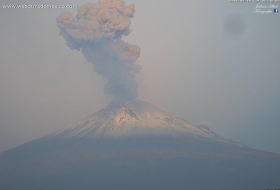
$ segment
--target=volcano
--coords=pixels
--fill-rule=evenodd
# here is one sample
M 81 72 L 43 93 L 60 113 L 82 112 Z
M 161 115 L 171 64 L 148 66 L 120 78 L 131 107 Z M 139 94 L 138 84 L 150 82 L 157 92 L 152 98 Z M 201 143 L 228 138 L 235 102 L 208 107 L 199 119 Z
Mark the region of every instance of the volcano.
M 129 101 L 122 104 L 108 106 L 76 123 L 39 139 L 32 141 L 0 154 L 0 190 L 27 189 L 55 190 L 72 189 L 128 190 L 185 189 L 226 189 L 230 190 L 243 189 L 275 189 L 280 187 L 279 175 L 280 171 L 280 155 L 253 149 L 235 141 L 228 140 L 215 133 L 205 126 L 194 126 L 183 119 L 175 116 L 148 103 L 141 101 Z

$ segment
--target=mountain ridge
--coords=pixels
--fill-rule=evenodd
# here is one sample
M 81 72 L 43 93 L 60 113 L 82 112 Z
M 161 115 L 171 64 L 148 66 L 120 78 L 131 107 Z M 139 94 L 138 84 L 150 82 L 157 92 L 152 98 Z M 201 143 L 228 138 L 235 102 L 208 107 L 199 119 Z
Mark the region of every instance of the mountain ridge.
M 7 190 L 37 189 L 48 190 L 74 190 L 79 189 L 90 190 L 94 189 L 105 190 L 112 189 L 121 190 L 125 189 L 144 190 L 151 190 L 160 189 L 165 190 L 176 189 L 180 190 L 191 189 L 215 189 L 219 190 L 254 189 L 260 190 L 280 187 L 279 175 L 280 169 L 280 155 L 249 148 L 234 141 L 225 139 L 204 126 L 194 126 L 182 119 L 172 115 L 150 104 L 140 101 L 116 105 L 110 105 L 76 123 L 51 134 L 4 152 L 0 154 L 0 189 Z
M 67 127 L 48 135 L 49 138 L 57 137 L 58 138 L 91 138 L 95 139 L 108 138 L 118 139 L 139 136 L 151 135 L 160 136 L 160 135 L 167 136 L 179 136 L 190 135 L 197 137 L 228 144 L 235 145 L 240 147 L 244 147 L 246 146 L 232 140 L 228 140 L 210 130 L 210 129 L 204 126 L 195 126 L 183 119 L 175 116 L 155 106 L 146 102 L 137 100 L 138 101 L 128 101 L 122 104 L 114 105 L 109 105 L 95 113 Z

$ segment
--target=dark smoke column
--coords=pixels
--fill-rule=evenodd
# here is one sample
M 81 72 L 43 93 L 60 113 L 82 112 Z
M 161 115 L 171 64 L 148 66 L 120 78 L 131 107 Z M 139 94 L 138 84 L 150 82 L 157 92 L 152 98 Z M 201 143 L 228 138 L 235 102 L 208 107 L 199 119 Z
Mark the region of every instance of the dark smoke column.
M 99 0 L 99 3 L 88 3 L 78 8 L 78 13 L 75 18 L 68 12 L 62 13 L 57 19 L 57 25 L 60 30 L 60 34 L 64 37 L 68 46 L 74 50 L 81 50 L 86 60 L 94 65 L 94 71 L 103 76 L 105 83 L 104 92 L 113 96 L 112 103 L 121 103 L 128 100 L 132 101 L 136 99 L 138 95 L 137 89 L 139 85 L 135 79 L 135 74 L 141 70 L 141 66 L 135 63 L 134 63 L 140 55 L 140 46 L 129 44 L 120 39 L 125 35 L 129 35 L 131 31 L 129 27 L 131 23 L 129 18 L 133 18 L 135 10 L 134 5 L 126 6 L 123 0 Z

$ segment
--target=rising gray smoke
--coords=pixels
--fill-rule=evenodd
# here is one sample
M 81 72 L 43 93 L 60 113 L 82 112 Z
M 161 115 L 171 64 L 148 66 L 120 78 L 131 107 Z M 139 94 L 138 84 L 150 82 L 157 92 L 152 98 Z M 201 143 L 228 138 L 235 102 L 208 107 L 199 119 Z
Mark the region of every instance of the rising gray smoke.
M 118 103 L 129 100 L 135 100 L 138 95 L 137 89 L 139 85 L 135 79 L 135 74 L 141 70 L 141 66 L 135 63 L 135 62 L 140 55 L 140 46 L 129 44 L 121 40 L 122 36 L 129 35 L 131 31 L 129 28 L 131 23 L 129 19 L 133 17 L 135 10 L 134 5 L 126 6 L 123 0 L 99 0 L 99 3 L 88 3 L 78 8 L 78 13 L 75 18 L 68 12 L 62 13 L 57 19 L 57 25 L 60 30 L 60 34 L 64 37 L 68 46 L 74 50 L 81 50 L 86 60 L 94 65 L 94 71 L 103 76 L 105 83 L 104 92 L 113 96 L 112 102 Z

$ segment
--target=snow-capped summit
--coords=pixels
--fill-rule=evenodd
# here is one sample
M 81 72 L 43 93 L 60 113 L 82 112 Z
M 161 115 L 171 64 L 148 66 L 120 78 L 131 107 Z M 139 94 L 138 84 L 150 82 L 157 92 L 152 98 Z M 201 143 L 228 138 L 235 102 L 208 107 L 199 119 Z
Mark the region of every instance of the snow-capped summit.
M 152 136 L 179 136 L 183 137 L 189 135 L 205 139 L 231 144 L 235 144 L 216 134 L 206 127 L 197 127 L 180 118 L 173 115 L 154 106 L 153 105 L 143 101 L 129 101 L 119 105 L 110 105 L 104 108 L 90 116 L 87 117 L 78 122 L 71 125 L 50 135 L 49 137 L 67 138 L 100 139 L 109 138 L 118 139 L 136 136 L 146 136 L 144 135 Z

